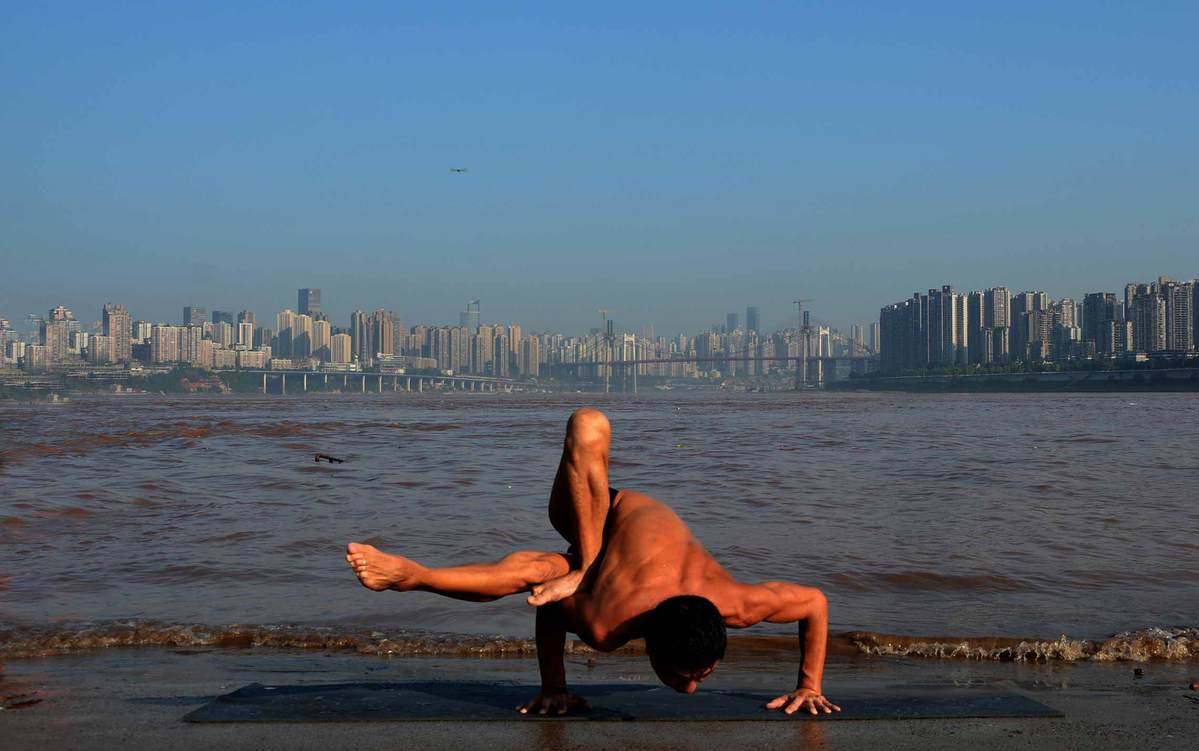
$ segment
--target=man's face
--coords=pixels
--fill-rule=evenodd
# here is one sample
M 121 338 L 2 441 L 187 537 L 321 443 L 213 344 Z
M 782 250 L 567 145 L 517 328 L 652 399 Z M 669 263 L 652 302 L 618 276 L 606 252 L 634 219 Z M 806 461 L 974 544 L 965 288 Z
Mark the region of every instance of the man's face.
M 651 659 L 651 665 L 657 675 L 664 684 L 680 693 L 691 694 L 695 692 L 699 684 L 711 674 L 719 664 L 719 660 L 706 668 L 698 670 L 691 669 L 685 670 L 666 665 L 661 665 Z

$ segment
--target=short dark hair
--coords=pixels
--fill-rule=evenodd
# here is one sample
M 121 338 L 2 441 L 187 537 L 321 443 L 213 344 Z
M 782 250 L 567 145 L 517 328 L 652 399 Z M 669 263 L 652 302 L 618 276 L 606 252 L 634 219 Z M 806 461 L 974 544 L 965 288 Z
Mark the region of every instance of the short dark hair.
M 727 643 L 727 635 L 724 620 L 719 611 L 711 601 L 699 596 L 684 595 L 670 598 L 660 603 L 650 612 L 645 633 L 646 650 L 651 658 L 661 664 L 684 670 L 699 670 L 711 666 L 724 656 Z

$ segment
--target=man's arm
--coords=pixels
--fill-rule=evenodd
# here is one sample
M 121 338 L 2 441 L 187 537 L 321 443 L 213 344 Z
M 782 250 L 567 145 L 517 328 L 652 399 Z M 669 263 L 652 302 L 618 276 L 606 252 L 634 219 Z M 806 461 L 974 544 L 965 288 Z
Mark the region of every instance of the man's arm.
M 567 617 L 560 603 L 553 603 L 536 608 L 536 641 L 538 662 L 541 679 L 541 690 L 537 696 L 517 708 L 522 714 L 534 713 L 543 714 L 563 714 L 572 709 L 590 707 L 584 698 L 568 693 L 566 683 L 564 657 L 565 642 L 567 630 Z
M 769 709 L 783 708 L 788 715 L 804 707 L 811 713 L 840 711 L 839 707 L 828 701 L 822 694 L 822 679 L 827 647 L 828 619 L 828 606 L 826 598 L 819 589 L 781 582 L 768 582 L 756 585 L 741 585 L 740 606 L 726 621 L 733 628 L 743 628 L 764 621 L 774 623 L 798 622 L 800 666 L 796 689 L 773 700 L 766 705 Z

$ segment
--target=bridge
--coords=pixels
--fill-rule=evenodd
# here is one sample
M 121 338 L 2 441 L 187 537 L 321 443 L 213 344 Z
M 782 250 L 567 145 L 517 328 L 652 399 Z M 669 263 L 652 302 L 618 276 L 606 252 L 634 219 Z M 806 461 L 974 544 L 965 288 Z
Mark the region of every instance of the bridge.
M 631 380 L 628 374 L 631 366 L 646 364 L 672 364 L 731 363 L 746 366 L 750 363 L 780 362 L 793 363 L 796 369 L 796 386 L 801 387 L 810 382 L 821 383 L 826 382 L 826 366 L 835 367 L 840 363 L 849 363 L 853 372 L 868 372 L 871 364 L 877 365 L 878 357 L 873 354 L 853 354 L 837 356 L 769 356 L 727 355 L 644 358 L 602 361 L 584 361 L 569 363 L 553 363 L 545 366 L 552 371 L 560 368 L 568 370 L 583 368 L 604 368 L 605 392 L 609 389 L 608 379 L 613 372 L 620 371 L 622 381 L 631 381 L 633 392 L 637 391 L 637 368 L 631 368 Z M 816 367 L 813 374 L 813 363 Z
M 465 391 L 493 392 L 500 391 L 510 392 L 524 385 L 514 379 L 490 376 L 369 372 L 292 370 L 238 369 L 221 369 L 213 372 L 262 375 L 262 393 L 267 394 L 270 381 L 277 381 L 282 394 L 288 393 L 289 376 L 293 391 L 308 392 L 309 378 L 327 388 L 332 377 L 334 385 L 340 377 L 342 391 L 357 390 L 361 393 L 374 392 L 422 392 L 427 388 L 443 388 L 447 386 Z

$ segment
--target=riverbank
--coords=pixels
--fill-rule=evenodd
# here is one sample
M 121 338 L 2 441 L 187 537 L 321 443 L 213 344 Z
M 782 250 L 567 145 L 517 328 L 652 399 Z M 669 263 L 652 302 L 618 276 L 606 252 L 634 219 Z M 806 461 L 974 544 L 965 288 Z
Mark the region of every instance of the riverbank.
M 1199 368 L 1163 368 L 1159 369 L 1114 370 L 1088 370 L 1030 373 L 1001 373 L 958 375 L 933 375 L 853 378 L 828 384 L 826 388 L 833 390 L 854 390 L 932 392 L 1148 392 L 1182 392 L 1199 391 Z
M 141 648 L 7 662 L 0 677 L 0 695 L 28 697 L 36 702 L 0 713 L 0 733 L 6 749 L 171 748 L 175 751 L 216 748 L 472 748 L 503 749 L 612 748 L 683 749 L 789 747 L 850 749 L 1051 748 L 1190 748 L 1199 730 L 1199 697 L 1186 689 L 1195 665 L 1155 661 L 1142 665 L 1140 677 L 1129 664 L 967 663 L 943 660 L 833 656 L 826 671 L 825 690 L 830 697 L 922 691 L 1002 691 L 1025 695 L 1064 714 L 1062 718 L 766 722 L 530 722 L 513 715 L 513 722 L 377 722 L 190 724 L 181 718 L 210 699 L 251 683 L 287 685 L 418 680 L 468 680 L 536 685 L 536 665 L 533 659 L 389 658 L 237 649 L 151 649 Z M 782 691 L 794 682 L 794 666 L 777 661 L 755 662 L 731 656 L 700 690 Z M 568 659 L 571 684 L 654 681 L 644 657 L 626 655 Z

